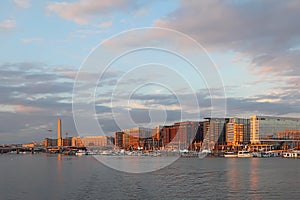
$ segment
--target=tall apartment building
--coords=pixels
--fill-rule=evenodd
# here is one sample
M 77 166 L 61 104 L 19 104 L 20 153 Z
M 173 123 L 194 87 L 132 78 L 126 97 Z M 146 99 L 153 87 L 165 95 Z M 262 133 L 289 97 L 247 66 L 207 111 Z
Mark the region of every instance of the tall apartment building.
M 211 150 L 213 150 L 217 144 L 226 144 L 226 124 L 228 123 L 229 119 L 227 118 L 205 118 L 206 121 L 203 122 L 204 133 L 203 144 L 203 148 Z
M 159 132 L 161 144 L 160 148 L 175 149 L 193 149 L 192 144 L 195 142 L 200 143 L 198 142 L 202 142 L 203 136 L 203 126 L 202 128 L 203 123 L 201 122 L 191 121 L 188 121 L 184 122 L 177 122 L 172 125 L 160 127 Z M 158 132 L 156 127 L 155 131 Z
M 152 129 L 144 128 L 140 127 L 136 128 L 123 130 L 119 132 L 115 132 L 115 148 L 133 149 L 137 149 L 139 148 L 152 150 L 153 149 L 191 149 L 191 146 L 194 142 L 199 143 L 203 141 L 203 122 L 185 121 L 187 122 L 178 122 L 168 126 L 158 126 Z
M 152 137 L 152 129 L 140 127 L 136 127 L 136 128 L 129 129 L 125 129 L 121 131 L 122 139 L 122 148 L 129 149 L 134 149 L 145 148 L 147 145 L 147 140 L 151 139 Z M 115 139 L 119 140 L 120 139 L 115 137 Z
M 248 144 L 250 141 L 250 121 L 249 119 L 241 118 L 229 118 L 228 122 L 226 125 L 226 139 L 227 145 L 239 145 Z
M 119 149 L 122 149 L 123 147 L 123 138 L 124 132 L 115 132 L 115 147 Z

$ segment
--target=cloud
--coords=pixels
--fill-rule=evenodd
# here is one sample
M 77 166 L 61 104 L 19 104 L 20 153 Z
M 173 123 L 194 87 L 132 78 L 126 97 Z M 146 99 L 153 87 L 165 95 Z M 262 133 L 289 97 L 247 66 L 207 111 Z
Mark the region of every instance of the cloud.
M 249 72 L 255 74 L 267 74 L 275 76 L 288 78 L 292 75 L 297 75 L 299 82 L 299 64 L 300 52 L 299 48 L 300 38 L 300 27 L 297 19 L 300 19 L 300 2 L 296 0 L 286 1 L 274 0 L 258 1 L 233 1 L 213 0 L 211 1 L 181 1 L 179 8 L 165 17 L 154 22 L 154 26 L 166 27 L 181 31 L 193 37 L 206 48 L 213 52 L 215 51 L 220 52 L 229 51 L 238 53 L 249 61 Z
M 2 143 L 9 143 L 34 141 L 40 141 L 45 137 L 55 137 L 56 117 L 59 116 L 63 119 L 64 132 L 68 132 L 71 135 L 77 135 L 73 119 L 72 102 L 72 91 L 75 69 L 69 66 L 49 67 L 42 63 L 29 62 L 27 63 L 8 63 L 0 65 L 1 82 L 0 85 L 0 92 L 2 96 L 0 100 L 0 125 L 1 129 L 0 134 Z M 157 93 L 136 93 L 131 97 L 131 101 L 139 103 L 139 107 L 134 105 L 129 109 L 125 105 L 129 101 L 122 96 L 117 97 L 118 101 L 112 112 L 109 93 L 101 95 L 102 100 L 98 98 L 95 106 L 97 118 L 104 132 L 108 135 L 125 127 L 128 123 L 128 113 L 135 124 L 146 126 L 159 125 L 163 124 L 162 114 L 165 114 L 166 125 L 181 120 L 199 120 L 203 117 L 210 116 L 211 106 L 211 98 L 216 98 L 216 104 L 214 109 L 218 109 L 219 103 L 223 100 L 216 97 L 210 97 L 209 92 L 203 90 L 196 93 L 201 113 L 195 112 L 195 106 L 188 100 L 192 98 L 194 94 L 184 93 L 175 94 L 188 103 L 182 111 L 177 99 L 173 94 Z M 300 112 L 299 101 L 300 97 L 299 93 L 295 88 L 292 92 L 283 86 L 273 94 L 269 94 L 247 98 L 227 98 L 228 106 L 229 116 L 240 116 L 242 112 L 244 118 L 254 114 L 281 115 Z M 115 71 L 107 74 L 105 79 L 109 80 L 116 77 L 119 72 Z M 290 84 L 299 84 L 295 79 L 290 79 Z M 116 116 L 124 127 L 116 123 L 115 118 Z M 48 128 L 53 129 L 53 133 L 47 133 Z M 93 74 L 87 74 L 84 76 L 88 79 Z M 97 133 L 93 132 L 83 133 L 92 135 Z M 218 89 L 215 87 L 215 94 L 218 94 Z M 130 125 L 125 128 L 132 128 Z
M 113 23 L 111 22 L 113 21 L 107 21 L 102 23 L 98 26 L 101 28 L 107 28 L 111 27 Z
M 63 71 L 56 72 L 55 70 L 45 69 L 45 65 L 38 63 L 8 63 L 0 65 L 1 82 L 0 85 L 0 90 L 1 94 L 3 94 L 0 100 L 0 104 L 7 105 L 13 105 L 8 107 L 11 110 L 19 111 L 15 108 L 20 108 L 19 110 L 22 110 L 22 107 L 17 107 L 14 105 L 24 105 L 24 109 L 26 112 L 26 106 L 32 107 L 43 107 L 53 103 L 57 104 L 61 104 L 60 102 L 71 98 L 71 94 L 73 86 L 73 79 L 68 77 L 63 74 Z M 49 100 L 49 102 L 38 102 L 44 99 Z
M 0 32 L 3 31 L 5 31 L 15 28 L 17 23 L 16 22 L 15 20 L 8 19 L 6 20 L 5 20 L 1 22 L 0 23 Z
M 0 112 L 4 112 L 19 113 L 24 113 L 40 111 L 42 110 L 41 108 L 32 106 L 16 105 L 10 105 L 0 104 Z
M 19 7 L 25 9 L 30 7 L 30 0 L 11 0 Z
M 73 135 L 76 134 L 74 123 L 72 117 L 72 91 L 74 78 L 66 75 L 65 72 L 77 71 L 75 69 L 68 66 L 51 67 L 42 63 L 30 62 L 23 62 L 21 63 L 4 63 L 0 65 L 0 72 L 1 76 L 0 89 L 1 96 L 0 101 L 0 125 L 1 129 L 0 131 L 1 143 L 9 143 L 28 142 L 33 140 L 40 141 L 45 137 L 50 137 L 47 134 L 47 128 L 41 128 L 46 126 L 55 130 L 56 117 L 59 116 L 64 119 L 64 130 Z M 29 123 L 29 127 L 25 125 Z
M 61 18 L 73 21 L 79 24 L 88 24 L 90 20 L 96 16 L 102 16 L 106 17 L 111 16 L 111 14 L 117 11 L 122 12 L 130 12 L 136 8 L 141 6 L 138 1 L 128 0 L 113 0 L 109 1 L 87 0 L 80 0 L 73 2 L 65 2 L 67 1 L 49 3 L 47 6 L 47 11 L 52 12 L 56 14 Z

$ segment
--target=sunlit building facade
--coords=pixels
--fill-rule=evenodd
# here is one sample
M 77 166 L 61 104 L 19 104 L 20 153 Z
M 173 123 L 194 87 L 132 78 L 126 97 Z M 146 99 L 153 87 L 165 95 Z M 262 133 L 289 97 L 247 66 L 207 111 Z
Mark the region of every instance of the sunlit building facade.
M 158 140 L 157 144 L 160 144 L 159 148 L 162 149 L 170 149 L 168 150 L 177 149 L 194 149 L 193 144 L 202 142 L 203 138 L 203 130 L 202 126 L 203 124 L 202 122 L 192 121 L 187 121 L 183 122 L 177 122 L 172 125 L 156 127 L 153 131 L 154 142 L 154 146 L 156 144 L 155 141 Z
M 72 140 L 72 146 L 81 147 L 106 147 L 113 146 L 113 139 L 112 141 L 111 137 L 105 136 L 86 136 L 84 137 L 73 137 Z
M 125 134 L 122 134 L 122 145 L 124 149 L 130 149 L 134 150 L 139 149 L 143 149 L 146 147 L 147 141 L 147 140 L 152 138 L 152 129 L 141 127 L 134 127 L 136 128 L 129 129 L 125 129 L 120 132 L 123 132 Z
M 247 144 L 250 142 L 250 121 L 249 119 L 241 118 L 231 118 L 228 121 L 227 125 L 226 123 L 226 139 L 227 145 L 235 145 L 233 146 Z
M 77 147 L 83 147 L 84 146 L 80 137 L 79 136 L 77 137 L 73 137 L 72 140 L 72 146 Z
M 45 138 L 43 144 L 44 142 L 44 146 L 47 147 L 52 147 L 57 146 L 57 139 Z

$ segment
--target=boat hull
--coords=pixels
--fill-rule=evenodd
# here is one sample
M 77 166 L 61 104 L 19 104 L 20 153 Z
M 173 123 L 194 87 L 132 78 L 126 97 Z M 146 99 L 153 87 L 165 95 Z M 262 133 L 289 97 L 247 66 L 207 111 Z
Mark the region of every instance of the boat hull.
M 253 156 L 253 154 L 247 151 L 239 151 L 237 156 L 239 157 L 237 158 L 252 158 Z
M 224 155 L 225 158 L 237 158 L 239 156 L 236 154 L 232 155 Z

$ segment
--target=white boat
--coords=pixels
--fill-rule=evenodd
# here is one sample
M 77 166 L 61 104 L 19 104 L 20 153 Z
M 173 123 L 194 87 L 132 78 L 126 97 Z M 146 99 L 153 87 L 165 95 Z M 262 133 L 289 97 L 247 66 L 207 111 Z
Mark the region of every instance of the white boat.
M 234 152 L 225 152 L 224 155 L 225 158 L 234 158 L 238 157 L 238 154 Z
M 253 157 L 253 154 L 248 151 L 238 151 L 238 153 L 237 157 L 240 158 L 249 158 Z
M 199 151 L 198 156 L 199 158 L 203 158 L 212 153 L 212 152 L 213 151 L 209 150 L 203 149 L 205 150 Z
M 300 158 L 300 151 L 294 151 L 290 152 L 284 152 L 283 155 L 284 158 Z
M 274 157 L 274 152 L 270 151 L 266 151 L 268 152 L 262 152 L 262 157 L 265 158 Z
M 263 157 L 263 152 L 252 152 L 253 157 L 258 157 L 259 158 Z
M 74 154 L 78 156 L 87 155 L 86 151 L 82 150 L 79 150 Z
M 101 155 L 110 156 L 114 154 L 110 151 L 103 151 L 100 153 Z

